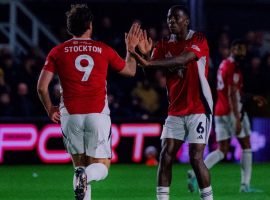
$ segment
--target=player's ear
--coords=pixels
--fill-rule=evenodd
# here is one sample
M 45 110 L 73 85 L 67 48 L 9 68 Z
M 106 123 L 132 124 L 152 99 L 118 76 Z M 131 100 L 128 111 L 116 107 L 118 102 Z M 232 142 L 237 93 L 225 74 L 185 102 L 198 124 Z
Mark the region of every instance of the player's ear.
M 90 22 L 89 27 L 89 29 L 92 31 L 93 26 L 92 28 L 92 22 Z
M 92 22 L 90 22 L 89 27 L 90 33 L 90 37 L 92 37 L 93 29 Z

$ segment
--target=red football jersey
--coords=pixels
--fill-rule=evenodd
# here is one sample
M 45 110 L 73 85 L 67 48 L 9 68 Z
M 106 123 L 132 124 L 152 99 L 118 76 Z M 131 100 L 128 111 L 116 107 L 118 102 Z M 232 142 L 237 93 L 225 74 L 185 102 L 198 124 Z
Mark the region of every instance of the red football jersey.
M 243 77 L 241 72 L 239 68 L 236 68 L 234 61 L 232 57 L 223 60 L 220 65 L 217 74 L 217 102 L 215 106 L 215 115 L 218 116 L 226 115 L 230 114 L 231 110 L 231 108 L 229 98 L 229 86 L 235 85 L 237 89 L 237 99 L 239 111 L 241 110 L 242 105 L 240 100 L 240 96 L 243 85 Z
M 102 113 L 110 114 L 107 101 L 106 82 L 108 66 L 110 66 L 117 71 L 121 71 L 125 65 L 125 61 L 111 48 L 103 43 L 89 39 L 84 39 L 74 38 L 54 47 L 48 55 L 43 69 L 50 71 L 58 75 L 62 89 L 62 95 L 60 107 L 64 105 L 70 114 Z
M 207 113 L 212 113 L 213 102 L 210 88 L 207 80 L 209 56 L 209 51 L 207 41 L 203 34 L 190 30 L 185 40 L 179 41 L 176 40 L 175 35 L 171 35 L 168 41 L 163 40 L 158 42 L 156 48 L 153 50 L 152 59 L 155 60 L 173 57 L 180 55 L 183 51 L 194 52 L 198 59 L 187 64 L 186 69 L 182 69 L 177 71 L 173 71 L 167 70 L 166 75 L 169 105 L 168 111 L 168 115 L 178 116 L 179 115 L 185 115 Z

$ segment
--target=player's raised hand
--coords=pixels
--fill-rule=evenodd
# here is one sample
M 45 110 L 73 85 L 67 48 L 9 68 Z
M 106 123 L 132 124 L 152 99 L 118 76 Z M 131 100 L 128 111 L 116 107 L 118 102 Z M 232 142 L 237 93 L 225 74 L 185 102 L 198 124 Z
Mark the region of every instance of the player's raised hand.
M 151 37 L 147 38 L 147 34 L 146 30 L 144 30 L 141 35 L 140 38 L 138 45 L 138 47 L 141 53 L 145 55 L 149 54 L 152 49 L 153 43 L 152 39 L 150 38 Z
M 258 107 L 262 107 L 267 104 L 267 101 L 263 96 L 255 95 L 254 94 L 253 99 L 256 103 Z
M 135 51 L 136 46 L 138 45 L 140 36 L 141 36 L 142 32 L 140 28 L 140 24 L 136 23 L 133 23 L 130 29 L 128 35 L 126 32 L 125 35 L 125 39 L 126 47 L 128 51 L 133 51 L 131 52 Z
M 52 106 L 49 111 L 48 114 L 50 119 L 55 123 L 59 123 L 60 121 L 60 114 L 59 107 L 57 106 Z

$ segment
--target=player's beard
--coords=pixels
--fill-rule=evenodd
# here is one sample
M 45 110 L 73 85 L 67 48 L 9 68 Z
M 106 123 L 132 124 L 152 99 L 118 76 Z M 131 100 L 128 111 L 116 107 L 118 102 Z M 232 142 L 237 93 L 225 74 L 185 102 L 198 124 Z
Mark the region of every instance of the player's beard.
M 235 60 L 237 64 L 237 65 L 241 70 L 245 68 L 245 59 L 238 58 L 240 59 L 235 59 Z
M 234 57 L 235 61 L 236 62 L 240 64 L 243 64 L 245 61 L 245 57 L 243 56 L 236 56 Z

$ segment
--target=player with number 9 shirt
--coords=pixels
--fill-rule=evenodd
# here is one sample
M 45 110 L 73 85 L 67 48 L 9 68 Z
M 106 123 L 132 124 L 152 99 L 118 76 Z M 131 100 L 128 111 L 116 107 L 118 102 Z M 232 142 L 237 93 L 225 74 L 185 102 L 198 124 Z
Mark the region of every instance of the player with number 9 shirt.
M 91 197 L 91 190 L 90 183 L 93 181 L 99 181 L 107 177 L 111 154 L 111 123 L 106 90 L 106 81 L 108 66 L 123 75 L 128 76 L 134 76 L 136 71 L 136 60 L 127 52 L 125 61 L 109 46 L 101 42 L 91 39 L 93 27 L 92 26 L 92 14 L 87 5 L 81 4 L 73 5 L 67 15 L 67 30 L 73 37 L 69 40 L 53 48 L 48 55 L 44 66 L 40 75 L 37 88 L 40 99 L 44 106 L 51 120 L 56 123 L 60 121 L 63 134 L 64 143 L 67 151 L 71 154 L 73 163 L 75 170 L 73 184 L 76 200 L 89 200 Z M 48 90 L 48 86 L 55 74 L 58 75 L 61 85 L 61 100 L 60 107 L 52 105 Z M 125 35 L 125 41 L 127 49 L 136 47 L 138 43 L 141 32 L 139 24 L 135 23 L 132 26 L 128 34 Z

